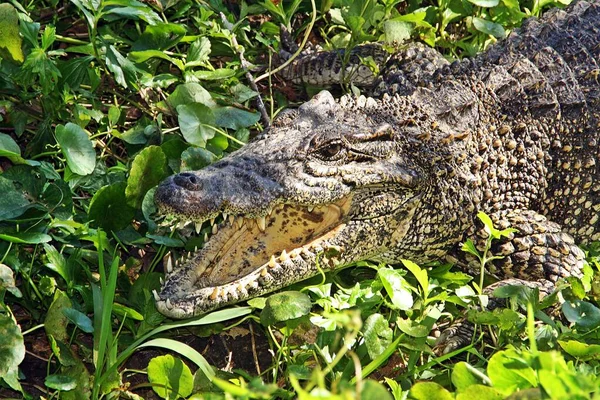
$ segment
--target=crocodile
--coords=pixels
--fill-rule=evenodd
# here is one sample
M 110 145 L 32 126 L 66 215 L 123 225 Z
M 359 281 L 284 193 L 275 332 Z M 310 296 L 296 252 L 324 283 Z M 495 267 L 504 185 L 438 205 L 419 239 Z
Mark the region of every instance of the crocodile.
M 500 281 L 508 280 L 551 291 L 562 277 L 581 277 L 585 254 L 576 246 L 600 239 L 600 177 L 598 170 L 600 111 L 600 1 L 577 0 L 565 9 L 553 9 L 539 19 L 527 19 L 522 26 L 475 57 L 448 63 L 436 52 L 419 45 L 389 58 L 378 76 L 367 80 L 375 96 L 343 96 L 337 100 L 325 90 L 297 108 L 283 112 L 266 132 L 238 150 L 202 170 L 182 172 L 165 179 L 154 193 L 158 210 L 175 222 L 186 236 L 209 231 L 202 248 L 179 259 L 165 258 L 166 281 L 155 297 L 159 311 L 172 318 L 190 317 L 280 289 L 328 270 L 366 259 L 395 264 L 406 258 L 419 263 L 449 259 L 478 274 L 480 265 L 459 249 L 468 237 L 481 249 L 488 234 L 478 223 L 477 212 L 485 212 L 498 228 L 514 227 L 515 231 L 495 242 L 490 254 L 498 257 L 487 271 Z

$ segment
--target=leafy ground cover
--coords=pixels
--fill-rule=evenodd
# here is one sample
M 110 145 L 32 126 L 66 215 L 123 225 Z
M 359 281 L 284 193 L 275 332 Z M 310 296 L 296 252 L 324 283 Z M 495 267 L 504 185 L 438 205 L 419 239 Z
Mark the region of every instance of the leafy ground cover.
M 297 33 L 297 42 L 319 44 L 327 49 L 350 47 L 366 41 L 401 42 L 413 38 L 434 46 L 451 58 L 473 55 L 520 24 L 523 18 L 560 4 L 552 1 L 474 0 L 407 1 L 389 0 L 256 1 L 130 0 L 11 1 L 0 4 L 0 266 L 0 397 L 80 399 L 91 398 L 325 398 L 466 399 L 535 398 L 576 399 L 599 398 L 600 321 L 597 247 L 589 247 L 589 263 L 584 280 L 571 279 L 561 294 L 540 302 L 535 292 L 509 288 L 498 294 L 509 299 L 509 306 L 490 312 L 469 311 L 469 319 L 478 323 L 476 339 L 470 347 L 442 357 L 433 354 L 436 328 L 459 316 L 468 305 L 485 300 L 478 281 L 448 265 L 418 266 L 408 261 L 396 268 L 366 262 L 289 288 L 284 292 L 188 321 L 168 321 L 155 310 L 152 291 L 160 286 L 163 257 L 170 251 L 188 251 L 200 243 L 187 242 L 156 225 L 152 197 L 155 184 L 175 172 L 202 168 L 238 148 L 264 127 L 254 104 L 259 92 L 252 89 L 245 74 L 252 74 L 270 117 L 286 106 L 307 99 L 300 88 L 291 87 L 270 72 L 278 63 L 280 23 Z M 478 254 L 484 267 L 487 256 L 466 243 L 465 250 Z M 557 319 L 548 306 L 564 299 Z M 490 239 L 501 234 L 488 223 Z M 480 340 L 484 331 L 491 339 Z

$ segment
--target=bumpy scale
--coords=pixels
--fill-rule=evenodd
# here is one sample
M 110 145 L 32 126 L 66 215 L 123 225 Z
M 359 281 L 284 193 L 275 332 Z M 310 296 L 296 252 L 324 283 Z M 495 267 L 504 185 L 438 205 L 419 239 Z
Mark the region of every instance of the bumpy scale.
M 494 245 L 493 254 L 503 256 L 490 269 L 497 278 L 524 282 L 549 292 L 560 277 L 581 276 L 584 254 L 575 244 L 600 239 L 599 214 L 598 134 L 600 119 L 600 2 L 577 1 L 565 10 L 552 10 L 542 20 L 530 19 L 522 27 L 478 57 L 448 64 L 436 51 L 415 44 L 388 59 L 380 77 L 367 81 L 376 97 L 343 97 L 337 102 L 325 90 L 297 109 L 283 114 L 264 136 L 202 171 L 179 173 L 159 185 L 155 200 L 161 212 L 198 225 L 210 219 L 213 227 L 204 247 L 182 261 L 167 263 L 166 282 L 156 300 L 160 312 L 175 318 L 189 317 L 272 291 L 317 274 L 319 268 L 330 268 L 366 259 L 395 263 L 404 258 L 422 262 L 448 257 L 458 258 L 464 265 L 476 267 L 458 248 L 468 236 L 481 248 L 487 234 L 476 224 L 478 210 L 488 213 L 499 228 L 511 226 L 519 231 Z M 292 72 L 304 70 L 331 78 L 332 72 L 320 73 L 312 56 L 310 67 L 294 66 Z

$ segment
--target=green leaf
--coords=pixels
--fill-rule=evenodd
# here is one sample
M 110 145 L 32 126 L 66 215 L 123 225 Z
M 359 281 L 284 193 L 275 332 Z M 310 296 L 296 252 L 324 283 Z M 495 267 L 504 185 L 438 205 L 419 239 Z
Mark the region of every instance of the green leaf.
M 186 344 L 172 339 L 161 338 L 151 340 L 140 345 L 139 347 L 159 347 L 176 352 L 184 356 L 196 364 L 207 378 L 210 380 L 214 379 L 215 373 L 210 365 L 207 361 L 197 350 Z
M 440 385 L 434 382 L 418 382 L 412 386 L 408 395 L 408 399 L 421 400 L 430 400 L 434 399 L 439 400 L 454 400 L 452 394 L 445 389 Z
M 363 385 L 360 398 L 364 400 L 393 400 L 392 396 L 382 384 L 372 379 L 368 379 L 363 382 Z
M 261 323 L 266 326 L 270 326 L 277 323 L 299 318 L 309 314 L 311 309 L 311 302 L 309 296 L 305 293 L 294 291 L 288 291 L 284 292 L 278 293 L 267 298 L 265 306 L 260 315 Z
M 463 392 L 469 387 L 481 383 L 481 379 L 473 373 L 473 367 L 465 362 L 458 362 L 454 367 L 452 371 L 451 378 L 453 384 L 456 388 L 458 392 Z
M 0 263 L 0 293 L 5 290 L 12 294 L 16 297 L 21 298 L 22 294 L 16 286 L 14 276 L 12 269 L 4 264 Z
M 77 382 L 75 378 L 70 376 L 54 374 L 47 376 L 44 383 L 48 387 L 52 389 L 64 391 L 69 391 L 77 387 Z
M 22 50 L 22 40 L 19 34 L 19 20 L 17 10 L 10 4 L 4 3 L 0 5 L 0 37 L 3 39 L 0 43 L 0 57 L 8 59 L 21 64 L 24 60 L 24 56 Z
M 380 356 L 391 343 L 393 336 L 393 331 L 389 326 L 388 321 L 380 314 L 376 313 L 369 316 L 365 322 L 364 329 L 364 339 L 370 359 L 374 359 Z
M 72 303 L 68 296 L 63 291 L 55 291 L 54 299 L 46 315 L 44 322 L 44 327 L 47 334 L 52 336 L 60 341 L 68 341 L 69 337 L 66 328 L 68 323 L 68 319 L 63 312 L 66 308 L 72 308 Z
M 15 164 L 24 164 L 29 163 L 21 157 L 21 151 L 19 147 L 14 140 L 10 136 L 6 134 L 0 133 L 0 157 L 5 157 Z
M 135 1 L 129 1 L 130 6 L 110 8 L 110 9 L 104 11 L 104 15 L 116 15 L 122 17 L 133 19 L 140 19 L 152 25 L 162 22 L 161 18 L 150 8 L 142 3 Z
M 181 105 L 177 107 L 179 125 L 182 134 L 188 143 L 201 147 L 205 147 L 207 141 L 215 136 L 215 132 L 214 127 L 216 123 L 215 116 L 210 108 L 200 103 L 195 103 L 187 105 Z
M 415 26 L 410 22 L 394 20 L 389 20 L 384 22 L 383 30 L 385 35 L 385 39 L 386 43 L 396 43 L 400 44 L 411 37 L 412 32 Z
M 209 60 L 209 56 L 211 51 L 211 45 L 209 39 L 205 37 L 201 37 L 193 42 L 190 46 L 188 51 L 186 63 L 186 67 L 190 67 L 199 66 L 206 64 Z
M 176 87 L 172 94 L 167 99 L 167 101 L 172 108 L 175 109 L 181 105 L 188 105 L 194 103 L 200 103 L 208 107 L 215 107 L 216 105 L 209 92 L 197 83 L 186 83 Z
M 198 80 L 206 80 L 210 81 L 215 80 L 221 80 L 225 79 L 230 78 L 236 75 L 236 73 L 234 70 L 227 68 L 218 68 L 220 69 L 210 70 L 194 71 L 193 74 Z
M 159 183 L 168 175 L 166 157 L 159 146 L 150 146 L 145 148 L 137 154 L 133 161 L 125 192 L 128 204 L 137 209 L 141 207 L 146 192 Z
M 378 271 L 378 275 L 386 291 L 392 302 L 393 306 L 401 310 L 409 310 L 413 304 L 413 298 L 411 292 L 408 288 L 409 286 L 399 272 L 390 268 L 380 268 Z
M 220 107 L 213 109 L 213 111 L 217 125 L 234 130 L 254 126 L 260 119 L 260 114 L 257 112 L 250 112 L 233 107 L 227 106 L 225 107 Z
M 570 355 L 579 359 L 584 360 L 600 359 L 600 345 L 596 344 L 588 344 L 574 340 L 565 341 L 559 340 L 558 343 L 561 347 L 564 350 Z
M 91 319 L 86 315 L 77 310 L 70 308 L 63 309 L 63 314 L 74 324 L 81 330 L 87 333 L 91 333 L 94 331 Z
M 211 164 L 217 160 L 217 158 L 214 154 L 207 150 L 202 148 L 194 147 L 190 147 L 181 153 L 181 171 L 199 170 Z
M 487 367 L 487 372 L 489 377 L 493 384 L 493 387 L 501 391 L 504 395 L 508 395 L 518 390 L 521 390 L 537 386 L 536 374 L 530 366 L 525 358 L 514 350 L 499 351 L 491 357 Z
M 47 243 L 53 239 L 48 235 L 43 233 L 33 232 L 4 232 L 0 234 L 0 239 L 8 241 L 8 242 L 24 244 L 34 244 Z
M 495 37 L 501 39 L 505 37 L 505 31 L 502 25 L 493 22 L 477 17 L 473 17 L 473 26 L 479 31 L 484 33 Z
M 16 370 L 25 357 L 25 348 L 23 336 L 20 328 L 12 317 L 3 310 L 0 314 L 0 378 L 4 378 L 9 372 Z
M 499 400 L 506 399 L 504 395 L 495 389 L 488 386 L 483 385 L 479 384 L 475 384 L 468 387 L 457 395 L 456 400 Z M 525 396 L 521 398 L 524 400 L 529 399 L 539 399 L 542 397 L 534 397 L 536 396 L 529 397 Z M 511 395 L 510 400 L 517 400 L 517 397 L 513 398 Z M 515 392 L 517 396 L 523 392 Z
M 477 6 L 486 8 L 490 8 L 498 6 L 499 2 L 499 0 L 467 0 L 471 3 Z
M 13 183 L 13 181 L 0 176 L 0 193 L 3 193 L 0 197 L 0 221 L 17 217 L 24 213 L 32 205 L 23 192 L 16 189 Z
M 143 63 L 152 58 L 158 58 L 166 60 L 176 65 L 175 60 L 171 57 L 162 51 L 156 50 L 145 50 L 141 51 L 133 51 L 128 54 L 128 58 L 137 63 Z
M 90 203 L 88 211 L 88 219 L 93 222 L 93 226 L 97 226 L 102 228 L 108 232 L 118 231 L 124 228 L 130 224 L 135 214 L 135 209 L 129 205 L 126 196 L 126 192 L 127 182 L 118 182 L 111 185 L 100 188 L 94 195 Z
M 429 283 L 426 269 L 421 269 L 417 264 L 411 261 L 403 259 L 402 263 L 416 278 L 423 290 L 424 296 L 426 298 L 429 292 Z
M 186 27 L 183 25 L 172 23 L 164 23 L 162 22 L 155 25 L 149 25 L 145 28 L 144 32 L 133 45 L 132 48 L 135 51 L 147 50 L 151 49 L 160 50 L 166 50 L 172 47 L 180 41 L 186 35 Z
M 181 397 L 187 397 L 193 392 L 193 377 L 189 368 L 181 360 L 170 355 L 154 357 L 149 363 L 147 369 L 148 375 L 148 379 L 152 385 L 152 388 L 162 399 L 175 400 Z
M 96 159 L 96 154 L 94 150 L 93 145 L 86 132 L 78 125 L 71 123 L 64 125 L 58 125 L 55 132 L 57 141 L 67 161 L 67 163 L 72 172 L 79 175 L 89 175 L 94 171 Z
M 597 329 L 600 324 L 600 310 L 591 303 L 579 300 L 575 300 L 573 301 L 567 301 L 562 304 L 562 311 L 569 322 L 575 323 L 580 329 L 587 330 Z

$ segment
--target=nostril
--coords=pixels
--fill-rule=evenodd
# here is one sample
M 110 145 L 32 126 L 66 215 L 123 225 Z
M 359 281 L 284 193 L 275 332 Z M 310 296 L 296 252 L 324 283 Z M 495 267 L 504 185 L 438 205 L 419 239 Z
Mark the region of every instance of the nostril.
M 188 190 L 200 190 L 199 180 L 194 174 L 190 173 L 181 173 L 174 176 L 173 180 L 175 184 Z

